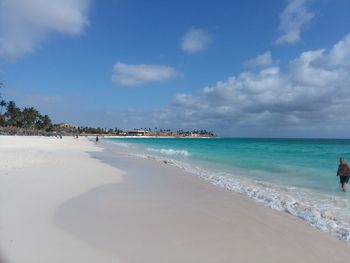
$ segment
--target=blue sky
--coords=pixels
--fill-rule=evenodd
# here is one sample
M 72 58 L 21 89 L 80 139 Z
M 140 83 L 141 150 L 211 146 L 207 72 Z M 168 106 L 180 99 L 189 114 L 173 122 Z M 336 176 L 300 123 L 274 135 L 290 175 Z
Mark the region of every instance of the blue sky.
M 314 137 L 348 137 L 350 101 L 350 2 L 346 0 L 312 0 L 260 1 L 256 0 L 234 1 L 146 1 L 108 0 L 104 1 L 82 0 L 0 0 L 0 81 L 5 83 L 2 93 L 6 100 L 14 99 L 21 106 L 33 106 L 50 115 L 55 122 L 67 122 L 71 124 L 121 128 L 150 127 L 191 129 L 196 128 L 213 130 L 223 136 Z

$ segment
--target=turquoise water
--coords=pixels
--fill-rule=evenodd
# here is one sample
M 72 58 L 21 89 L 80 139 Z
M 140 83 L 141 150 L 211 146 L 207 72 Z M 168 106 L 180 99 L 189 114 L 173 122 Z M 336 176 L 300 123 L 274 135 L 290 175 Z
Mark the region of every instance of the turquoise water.
M 350 156 L 350 140 L 323 140 L 291 139 L 206 139 L 177 139 L 130 138 L 126 139 L 114 139 L 133 144 L 138 144 L 150 149 L 159 150 L 164 149 L 162 154 L 183 159 L 190 161 L 191 159 L 206 162 L 213 165 L 217 168 L 221 166 L 226 171 L 232 169 L 252 178 L 292 186 L 297 186 L 304 187 L 323 192 L 341 194 L 341 196 L 348 197 L 349 196 L 339 192 L 338 179 L 335 175 L 337 169 L 339 156 Z M 171 149 L 175 152 L 165 152 Z
M 350 188 L 348 193 L 341 192 L 339 188 L 339 179 L 335 176 L 340 155 L 350 160 L 350 140 L 340 139 L 249 139 L 225 138 L 202 139 L 148 138 L 118 138 L 111 141 L 125 144 L 134 149 L 139 154 L 150 157 L 165 159 L 188 170 L 217 185 L 246 195 L 273 208 L 286 211 L 308 221 L 312 225 L 326 231 L 334 233 L 342 239 L 350 241 Z M 341 228 L 346 229 L 345 233 L 337 231 Z M 341 225 L 333 226 L 340 221 Z

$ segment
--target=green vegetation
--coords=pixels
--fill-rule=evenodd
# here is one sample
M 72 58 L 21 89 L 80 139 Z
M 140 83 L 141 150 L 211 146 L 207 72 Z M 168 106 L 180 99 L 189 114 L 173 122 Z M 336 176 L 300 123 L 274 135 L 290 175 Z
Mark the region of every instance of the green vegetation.
M 78 127 L 77 129 L 80 134 L 111 134 L 118 135 L 118 134 L 123 132 L 123 131 L 117 128 L 113 129 L 100 128 L 82 127 Z
M 80 127 L 68 125 L 69 124 L 54 124 L 53 127 L 53 131 L 54 131 L 65 134 L 85 135 L 97 134 L 102 135 L 118 135 L 123 132 L 123 131 L 117 128 L 113 129 L 102 128 L 98 127 L 99 128 L 84 127 L 80 126 Z
M 42 130 L 47 132 L 52 131 L 53 127 L 51 120 L 48 115 L 41 115 L 38 110 L 33 107 L 26 107 L 22 109 L 18 107 L 14 101 L 6 102 L 2 97 L 0 92 L 0 127 L 14 127 L 18 128 L 31 129 Z
M 82 127 L 78 127 L 66 124 L 53 124 L 49 116 L 40 114 L 38 110 L 33 107 L 26 107 L 22 109 L 18 107 L 14 101 L 10 101 L 8 102 L 3 99 L 0 92 L 0 133 L 7 134 L 20 134 L 33 135 L 57 133 L 64 134 L 106 134 L 114 135 L 118 134 L 123 131 L 117 128 L 113 129 L 100 128 Z M 0 83 L 0 89 L 2 84 Z
M 121 136 L 130 135 L 135 135 L 132 131 L 124 132 L 117 128 L 111 129 L 103 128 L 79 127 L 71 125 L 65 123 L 55 124 L 52 123 L 48 115 L 42 115 L 33 107 L 26 107 L 22 109 L 18 107 L 14 101 L 7 102 L 3 100 L 0 92 L 0 134 L 37 135 L 53 135 L 57 134 L 74 135 L 123 135 Z M 185 131 L 181 130 L 174 132 L 169 129 L 161 129 L 155 128 L 154 132 L 149 128 L 140 128 L 141 131 L 139 135 L 150 136 L 164 136 L 187 137 L 205 136 L 206 137 L 215 137 L 214 133 L 204 130 Z M 0 89 L 2 84 L 0 82 Z

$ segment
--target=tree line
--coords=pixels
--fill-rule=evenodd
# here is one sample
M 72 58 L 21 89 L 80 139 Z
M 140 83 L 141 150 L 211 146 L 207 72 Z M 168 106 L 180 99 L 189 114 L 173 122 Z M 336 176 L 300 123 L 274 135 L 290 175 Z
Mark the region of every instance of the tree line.
M 37 110 L 33 107 L 26 107 L 22 109 L 18 107 L 14 101 L 10 101 L 8 102 L 4 100 L 0 93 L 0 126 L 6 127 L 7 126 L 30 129 L 35 129 L 47 131 L 51 131 L 53 127 L 52 122 L 48 115 L 43 115 Z
M 47 115 L 43 115 L 33 107 L 25 107 L 22 109 L 16 105 L 14 101 L 5 102 L 0 92 L 0 127 L 8 127 L 4 129 L 14 129 L 14 134 L 16 134 L 17 128 L 27 131 L 32 130 L 37 130 L 43 132 L 51 132 L 67 134 L 101 134 L 120 135 L 124 131 L 117 128 L 113 129 L 85 127 L 82 126 L 78 127 L 67 125 L 53 124 L 49 116 Z M 195 130 L 191 131 L 176 130 L 177 135 L 189 136 L 193 134 L 197 134 L 203 136 L 215 136 L 214 133 L 206 130 Z M 155 126 L 155 133 L 170 133 L 171 129 L 159 129 Z M 151 133 L 151 128 L 140 128 Z M 0 87 L 1 89 L 1 82 Z
M 13 133 L 16 134 L 18 130 L 17 128 L 24 130 L 38 130 L 44 132 L 52 132 L 68 134 L 118 134 L 123 131 L 117 128 L 113 129 L 109 129 L 86 127 L 76 127 L 68 125 L 67 127 L 63 126 L 63 127 L 59 124 L 53 124 L 49 116 L 47 115 L 42 115 L 38 110 L 33 107 L 25 107 L 22 109 L 16 105 L 15 101 L 5 101 L 0 92 L 0 128 L 3 127 L 13 130 Z M 1 82 L 0 87 L 1 89 Z

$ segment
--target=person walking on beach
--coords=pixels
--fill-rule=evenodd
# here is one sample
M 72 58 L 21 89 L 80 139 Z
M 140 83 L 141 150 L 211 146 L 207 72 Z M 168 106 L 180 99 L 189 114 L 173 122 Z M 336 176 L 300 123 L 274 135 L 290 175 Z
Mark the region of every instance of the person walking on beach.
M 339 160 L 339 164 L 337 172 L 337 176 L 339 176 L 341 188 L 344 192 L 346 191 L 346 187 L 349 180 L 350 174 L 350 169 L 345 160 L 344 157 L 340 157 Z

